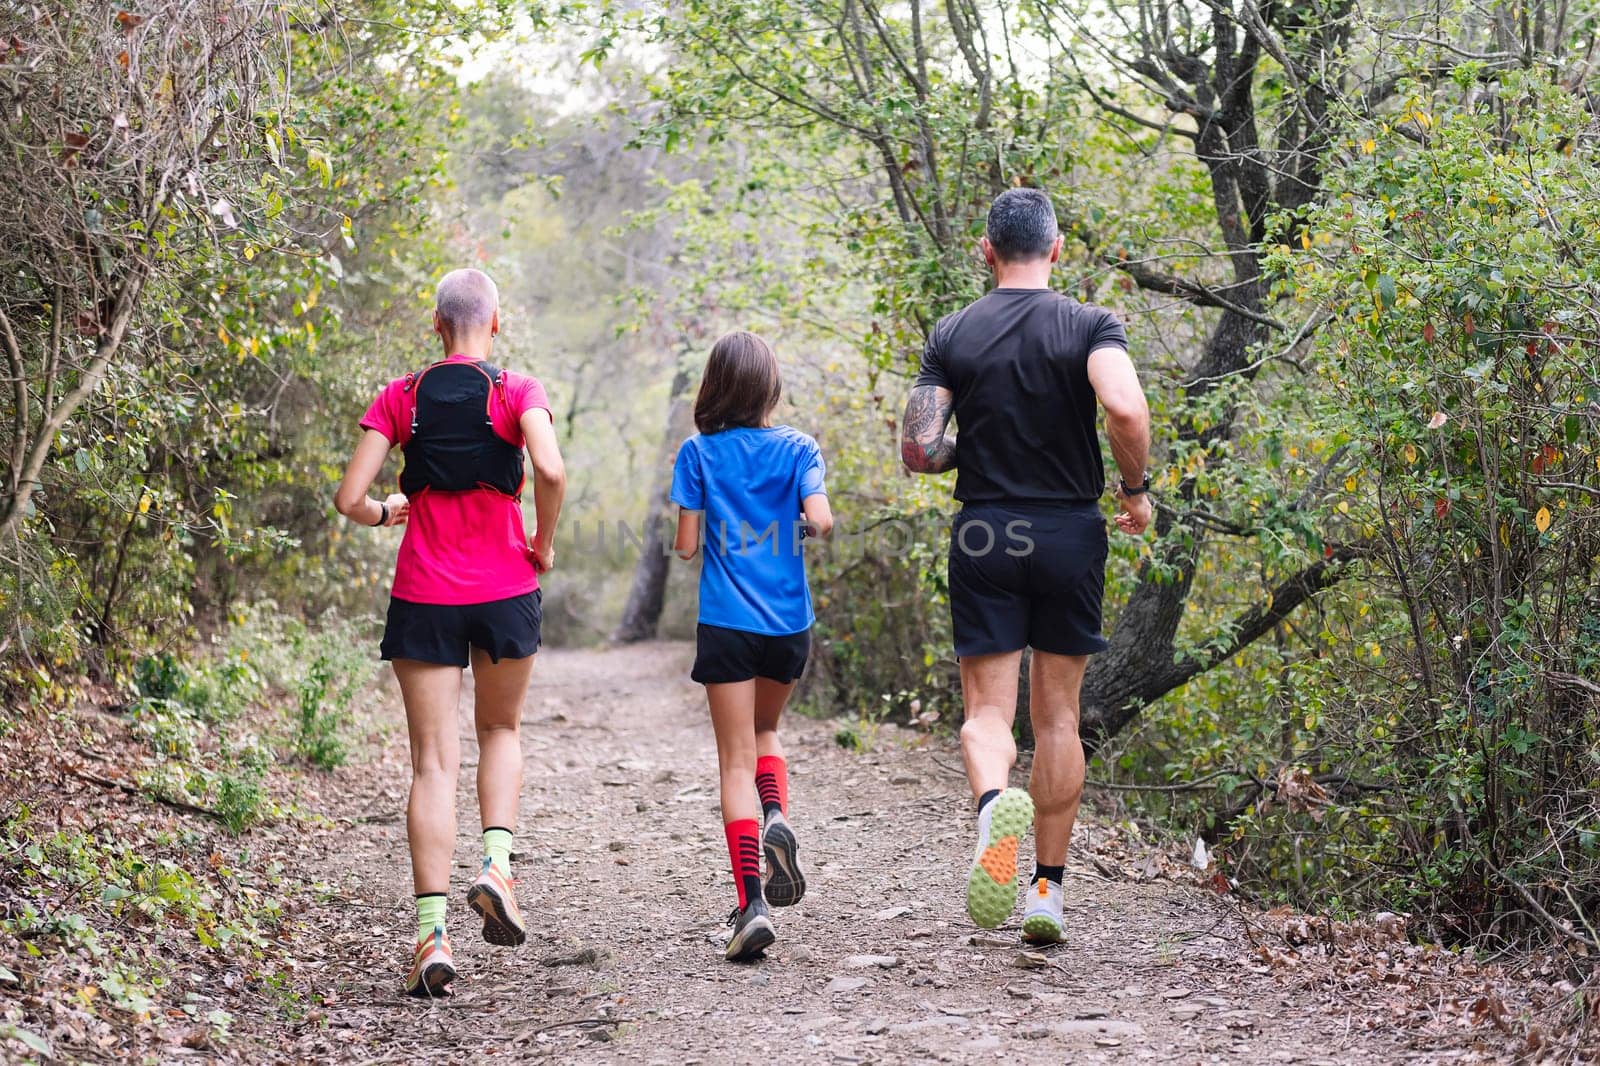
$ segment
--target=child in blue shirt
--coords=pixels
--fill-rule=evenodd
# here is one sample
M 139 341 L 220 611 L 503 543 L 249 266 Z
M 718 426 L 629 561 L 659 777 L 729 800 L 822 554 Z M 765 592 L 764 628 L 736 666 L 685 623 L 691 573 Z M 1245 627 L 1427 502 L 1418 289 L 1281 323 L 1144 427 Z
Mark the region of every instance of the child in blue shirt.
M 721 337 L 712 348 L 693 410 L 699 433 L 682 443 L 676 458 L 670 499 L 680 507 L 675 549 L 687 561 L 704 542 L 695 661 L 691 678 L 705 686 L 718 752 L 721 780 L 721 805 L 739 904 L 726 957 L 737 962 L 757 957 L 776 937 L 767 907 L 792 905 L 802 898 L 806 884 L 796 859 L 797 841 L 787 821 L 787 767 L 776 731 L 778 720 L 808 658 L 813 611 L 800 543 L 805 536 L 828 536 L 834 523 L 824 483 L 825 465 L 815 440 L 793 428 L 769 425 L 782 391 L 777 359 L 763 338 L 743 330 Z M 764 880 L 759 869 L 763 851 L 768 869 Z

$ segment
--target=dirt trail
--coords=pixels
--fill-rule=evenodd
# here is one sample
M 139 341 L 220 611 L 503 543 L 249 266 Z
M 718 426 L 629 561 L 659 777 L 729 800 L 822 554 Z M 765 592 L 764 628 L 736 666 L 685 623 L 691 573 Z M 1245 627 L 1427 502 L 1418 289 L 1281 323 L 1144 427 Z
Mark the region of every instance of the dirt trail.
M 1068 871 L 1068 944 L 1029 957 L 1018 942 L 1019 919 L 980 937 L 964 915 L 961 893 L 971 845 L 969 801 L 952 744 L 913 749 L 892 744 L 858 755 L 837 748 L 829 724 L 792 717 L 787 725 L 793 810 L 811 885 L 803 905 L 778 913 L 779 941 L 762 963 L 742 967 L 722 962 L 719 946 L 733 898 L 717 806 L 712 742 L 698 687 L 686 680 L 689 649 L 678 644 L 542 655 L 524 717 L 526 772 L 516 863 L 531 941 L 515 953 L 483 944 L 462 899 L 478 857 L 469 719 L 463 715 L 462 827 L 452 888 L 451 927 L 462 977 L 452 998 L 429 1005 L 397 995 L 411 910 L 401 806 L 406 780 L 403 740 L 392 745 L 345 816 L 365 820 L 341 837 L 343 878 L 321 912 L 298 917 L 328 938 L 304 963 L 322 1004 L 272 1051 L 294 1060 L 461 1061 L 473 1054 L 627 1063 L 826 1063 L 993 1062 L 1017 1054 L 1038 1062 L 1370 1063 L 1412 1058 L 1398 1041 L 1254 971 L 1238 920 L 1217 898 L 1190 884 L 1105 878 L 1092 863 L 1095 842 L 1110 833 L 1090 819 L 1080 831 Z M 893 956 L 887 969 L 852 956 Z

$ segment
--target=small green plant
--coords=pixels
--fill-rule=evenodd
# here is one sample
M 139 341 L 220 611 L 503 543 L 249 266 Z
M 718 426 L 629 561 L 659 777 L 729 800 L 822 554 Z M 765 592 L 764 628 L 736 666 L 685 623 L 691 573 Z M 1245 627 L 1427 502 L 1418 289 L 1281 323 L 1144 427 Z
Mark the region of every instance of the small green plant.
M 242 758 L 217 776 L 215 810 L 218 817 L 229 831 L 235 835 L 262 820 L 263 810 L 267 803 L 267 795 L 263 785 L 268 758 L 258 747 L 251 747 Z
M 298 753 L 320 769 L 332 769 L 342 764 L 347 756 L 346 746 L 341 735 L 349 720 L 349 703 L 353 693 L 336 685 L 337 678 L 333 662 L 327 654 L 318 654 L 297 689 L 298 705 L 297 730 L 294 743 Z
M 134 684 L 140 695 L 146 699 L 169 700 L 177 696 L 186 682 L 186 674 L 178 658 L 170 652 L 162 652 L 139 659 L 134 670 Z

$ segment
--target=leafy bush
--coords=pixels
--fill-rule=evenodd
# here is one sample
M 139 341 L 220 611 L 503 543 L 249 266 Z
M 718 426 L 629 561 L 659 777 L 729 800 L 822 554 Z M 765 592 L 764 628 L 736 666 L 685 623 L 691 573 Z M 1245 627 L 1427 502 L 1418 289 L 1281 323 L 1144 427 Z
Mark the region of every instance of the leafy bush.
M 333 769 L 348 757 L 353 700 L 373 676 L 374 664 L 361 624 L 328 619 L 319 629 L 285 616 L 269 601 L 234 612 L 232 627 L 211 656 L 186 664 L 168 655 L 142 659 L 137 668 L 142 696 L 131 708 L 135 727 L 160 758 L 138 775 L 143 788 L 162 799 L 207 808 L 234 834 L 272 815 L 274 808 L 264 784 L 274 745 L 284 746 L 319 769 Z M 287 703 L 286 715 L 275 710 Z

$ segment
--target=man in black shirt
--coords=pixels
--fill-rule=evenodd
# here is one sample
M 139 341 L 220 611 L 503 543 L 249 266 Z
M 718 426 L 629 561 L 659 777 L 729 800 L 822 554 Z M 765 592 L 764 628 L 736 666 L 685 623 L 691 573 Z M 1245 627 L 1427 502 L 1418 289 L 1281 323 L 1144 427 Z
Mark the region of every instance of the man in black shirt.
M 969 782 L 978 804 L 979 839 L 967 886 L 967 911 L 980 927 L 998 927 L 1016 906 L 1017 846 L 1037 808 L 1036 863 L 1023 925 L 1025 939 L 1054 943 L 1062 936 L 1062 872 L 1084 780 L 1084 759 L 1079 737 L 1079 694 L 1089 655 L 1107 647 L 1099 629 L 1108 532 L 1097 503 L 1106 488 L 1095 407 L 1104 408 L 1111 449 L 1119 471 L 1117 527 L 1140 535 L 1151 521 L 1148 482 L 1149 413 L 1120 322 L 1106 309 L 1078 303 L 1049 289 L 1049 276 L 1063 245 L 1050 199 L 1040 190 L 1018 188 L 1002 193 L 991 206 L 981 246 L 997 285 L 980 300 L 940 320 L 928 338 L 921 371 L 907 403 L 902 424 L 902 462 L 915 473 L 958 471 L 954 495 L 964 505 L 953 524 L 948 573 L 955 649 L 959 659 L 966 719 L 960 736 Z M 1021 652 L 1031 646 L 1030 707 L 1036 746 L 1029 792 L 1005 787 L 1017 754 L 1012 736 Z M 960 437 L 945 433 L 954 414 Z

